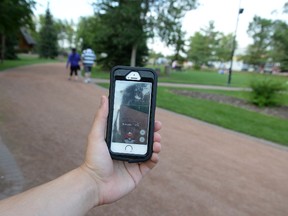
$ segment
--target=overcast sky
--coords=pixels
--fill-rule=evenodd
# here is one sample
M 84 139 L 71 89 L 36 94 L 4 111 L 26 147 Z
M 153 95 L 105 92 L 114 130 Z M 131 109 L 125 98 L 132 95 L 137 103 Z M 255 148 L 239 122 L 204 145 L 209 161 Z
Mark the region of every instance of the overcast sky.
M 195 32 L 208 25 L 210 20 L 214 21 L 215 23 L 216 30 L 226 33 L 234 33 L 236 28 L 237 16 L 239 7 L 244 8 L 244 12 L 239 16 L 239 20 L 237 32 L 237 40 L 241 49 L 245 48 L 251 41 L 247 34 L 248 25 L 252 20 L 255 15 L 271 19 L 288 19 L 288 14 L 283 16 L 282 11 L 283 6 L 287 0 L 199 0 L 200 5 L 197 9 L 187 13 L 183 20 L 183 28 L 187 33 L 187 37 L 192 36 Z M 88 16 L 93 15 L 93 9 L 91 5 L 92 0 L 49 0 L 51 13 L 53 14 L 54 18 L 73 20 L 77 22 L 80 16 Z M 47 7 L 48 0 L 37 0 L 37 4 L 35 14 L 44 14 Z M 171 54 L 171 51 L 158 41 L 155 41 L 153 46 L 149 45 L 156 51 L 166 54 Z

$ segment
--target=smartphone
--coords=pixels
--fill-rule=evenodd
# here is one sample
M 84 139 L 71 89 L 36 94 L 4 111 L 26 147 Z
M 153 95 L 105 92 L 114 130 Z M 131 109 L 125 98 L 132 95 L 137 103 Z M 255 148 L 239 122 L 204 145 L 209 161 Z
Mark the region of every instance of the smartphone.
M 153 69 L 135 67 L 117 66 L 111 69 L 110 77 L 109 100 L 109 112 L 107 126 L 106 140 L 112 159 L 122 160 L 130 162 L 142 162 L 150 159 L 153 151 L 154 125 L 156 102 L 157 80 L 157 75 Z

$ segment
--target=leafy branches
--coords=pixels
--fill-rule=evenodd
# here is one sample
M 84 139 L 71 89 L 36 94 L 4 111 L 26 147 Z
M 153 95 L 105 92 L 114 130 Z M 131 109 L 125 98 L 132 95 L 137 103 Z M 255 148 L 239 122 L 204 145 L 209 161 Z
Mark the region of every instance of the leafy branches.
M 253 44 L 248 46 L 247 54 L 246 55 L 244 59 L 248 64 L 257 65 L 263 67 L 265 63 L 269 58 L 269 48 L 271 48 L 274 29 L 273 22 L 272 20 L 262 18 L 258 16 L 255 16 L 252 22 L 250 22 L 247 33 L 253 38 Z
M 184 41 L 185 32 L 182 31 L 182 26 L 181 21 L 186 12 L 197 7 L 197 0 L 190 0 L 186 1 L 176 0 L 140 0 L 136 1 L 126 0 L 96 0 L 94 4 L 96 15 L 100 20 L 101 26 L 99 30 L 99 35 L 95 36 L 95 40 L 99 45 L 98 49 L 105 46 L 110 47 L 114 43 L 114 53 L 107 53 L 109 58 L 109 56 L 115 55 L 115 50 L 125 48 L 130 50 L 130 55 L 125 55 L 131 58 L 131 66 L 135 63 L 139 65 L 144 56 L 143 54 L 147 53 L 146 43 L 147 39 L 156 36 L 160 37 L 163 42 L 168 46 L 174 47 L 175 51 L 175 58 L 179 57 L 180 53 L 184 51 L 185 39 Z M 108 37 L 110 43 L 106 45 Z
M 215 30 L 215 26 L 213 21 L 210 21 L 208 26 L 195 33 L 190 39 L 190 44 L 188 54 L 188 58 L 193 61 L 196 68 L 200 68 L 203 65 L 208 65 L 209 62 L 216 61 L 224 62 L 229 60 L 231 53 L 233 36 L 230 34 L 226 35 L 222 33 Z
M 5 55 L 6 49 L 6 40 L 9 36 L 9 40 L 8 42 L 16 38 L 17 34 L 20 30 L 20 27 L 30 25 L 31 27 L 32 23 L 32 18 L 33 12 L 32 10 L 35 4 L 35 1 L 31 0 L 1 0 L 0 3 L 0 34 L 1 44 L 0 42 L 1 50 L 1 63 L 3 60 Z

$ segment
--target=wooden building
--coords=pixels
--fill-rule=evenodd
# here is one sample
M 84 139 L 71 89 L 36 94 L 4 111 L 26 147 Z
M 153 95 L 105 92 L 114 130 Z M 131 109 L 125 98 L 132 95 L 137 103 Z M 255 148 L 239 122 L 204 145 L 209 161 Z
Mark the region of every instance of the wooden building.
M 21 27 L 20 30 L 20 35 L 18 47 L 18 52 L 27 53 L 31 53 L 33 49 L 36 44 L 35 40 L 32 37 L 27 30 L 23 27 Z

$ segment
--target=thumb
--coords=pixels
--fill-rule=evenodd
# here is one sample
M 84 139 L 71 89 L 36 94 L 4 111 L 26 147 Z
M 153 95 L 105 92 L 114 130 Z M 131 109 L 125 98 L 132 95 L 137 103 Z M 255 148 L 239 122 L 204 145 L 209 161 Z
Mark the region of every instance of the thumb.
M 96 114 L 96 117 L 95 117 L 91 132 L 91 135 L 93 138 L 99 140 L 97 139 L 104 140 L 105 138 L 105 133 L 107 125 L 108 107 L 108 99 L 106 96 L 102 96 L 101 99 L 101 103 L 99 108 Z

